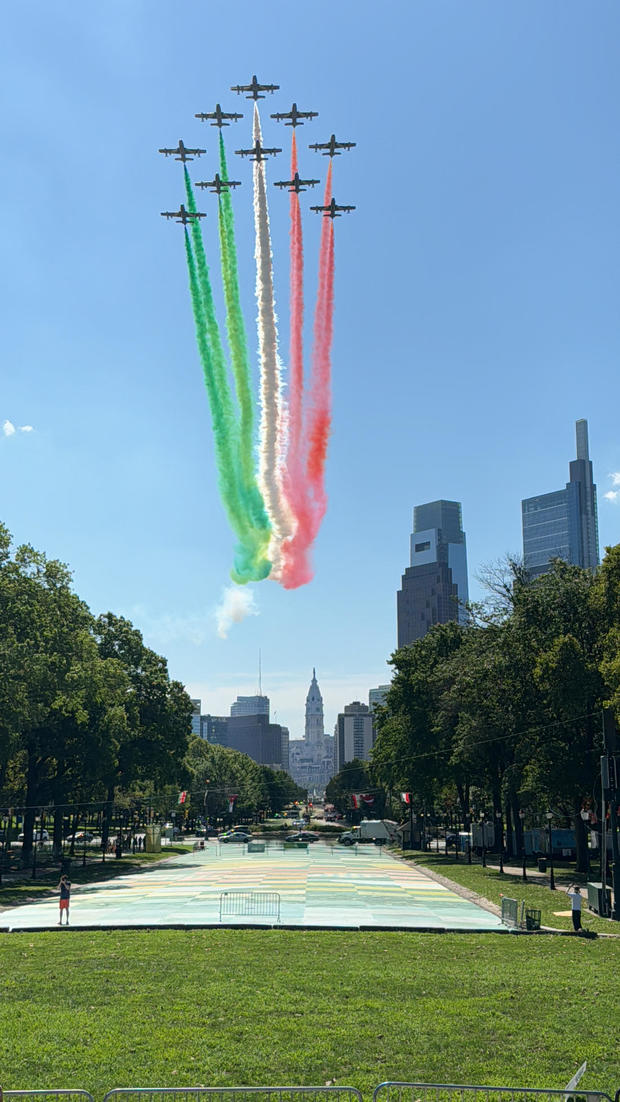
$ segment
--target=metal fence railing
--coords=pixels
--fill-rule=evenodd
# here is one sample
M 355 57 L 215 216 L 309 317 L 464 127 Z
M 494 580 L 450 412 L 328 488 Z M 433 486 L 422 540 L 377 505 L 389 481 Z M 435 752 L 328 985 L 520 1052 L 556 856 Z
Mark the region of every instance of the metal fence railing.
M 373 1102 L 570 1102 L 612 1102 L 610 1096 L 603 1092 L 577 1089 L 547 1089 L 543 1088 L 499 1087 L 476 1085 L 438 1084 L 404 1082 L 384 1082 L 375 1088 L 373 1095 Z
M 82 1089 L 45 1089 L 23 1090 L 3 1090 L 0 1086 L 0 1102 L 95 1102 L 92 1094 Z
M 212 1099 L 222 1102 L 363 1102 L 361 1093 L 355 1088 L 342 1086 L 338 1087 L 270 1086 L 272 1087 L 188 1088 L 142 1088 L 131 1089 L 127 1088 L 111 1090 L 104 1097 L 103 1102 L 207 1102 Z
M 219 907 L 220 922 L 223 917 L 271 917 L 280 923 L 281 898 L 278 892 L 234 891 L 228 891 L 220 894 Z

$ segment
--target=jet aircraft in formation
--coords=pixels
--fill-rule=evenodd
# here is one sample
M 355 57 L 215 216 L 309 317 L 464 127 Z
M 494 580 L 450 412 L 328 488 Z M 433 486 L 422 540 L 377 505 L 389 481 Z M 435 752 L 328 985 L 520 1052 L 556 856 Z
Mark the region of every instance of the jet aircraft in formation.
M 223 112 L 219 103 L 217 103 L 214 111 L 205 113 L 203 112 L 195 114 L 195 117 L 203 121 L 214 120 L 211 124 L 220 128 L 230 125 L 227 120 L 231 120 L 236 121 L 243 118 L 243 114 L 232 112 Z
M 270 84 L 262 84 L 258 83 L 256 75 L 253 75 L 251 82 L 247 85 L 243 85 L 231 86 L 231 90 L 238 94 L 249 93 L 245 98 L 257 100 L 261 98 L 266 98 L 259 93 L 268 92 L 272 93 L 279 89 L 280 85 Z
M 270 148 L 264 147 L 260 141 L 256 140 L 252 148 L 236 150 L 235 153 L 242 156 L 250 156 L 251 160 L 259 162 L 265 160 L 268 155 L 275 155 L 283 151 L 281 148 Z
M 344 149 L 349 150 L 357 145 L 355 142 L 338 142 L 333 133 L 327 143 L 314 143 L 309 145 L 309 148 L 318 151 L 324 151 L 323 154 L 332 158 L 336 155 L 340 155 L 339 150 Z
M 356 209 L 356 206 L 346 205 L 338 205 L 333 197 L 327 206 L 312 206 L 310 209 L 316 212 L 322 212 L 324 217 L 329 217 L 333 219 L 340 216 L 340 212 L 345 212 L 347 213 Z
M 215 173 L 215 177 L 212 181 L 196 182 L 194 186 L 201 188 L 208 188 L 219 195 L 226 190 L 240 185 L 240 181 L 227 180 L 225 181 L 220 178 L 219 173 Z
M 273 113 L 270 117 L 277 120 L 289 120 L 285 124 L 295 128 L 299 125 L 303 125 L 303 120 L 318 117 L 318 112 L 312 111 L 299 111 L 295 102 L 294 102 L 290 111 L 283 113 Z
M 167 211 L 165 212 L 161 212 L 161 216 L 165 217 L 168 219 L 174 219 L 179 223 L 186 225 L 194 222 L 206 216 L 204 213 L 198 212 L 188 212 L 183 204 L 181 204 L 179 210 L 174 212 Z
M 281 188 L 287 187 L 290 192 L 294 192 L 298 193 L 306 190 L 307 185 L 308 186 L 312 187 L 320 182 L 318 179 L 300 179 L 298 172 L 295 172 L 293 179 L 288 181 L 280 181 L 274 182 L 274 186 Z
M 193 156 L 199 156 L 204 153 L 206 153 L 206 149 L 196 148 L 192 149 L 185 146 L 182 140 L 180 140 L 177 148 L 162 148 L 158 151 L 166 156 L 174 155 L 176 159 L 184 163 L 193 160 Z

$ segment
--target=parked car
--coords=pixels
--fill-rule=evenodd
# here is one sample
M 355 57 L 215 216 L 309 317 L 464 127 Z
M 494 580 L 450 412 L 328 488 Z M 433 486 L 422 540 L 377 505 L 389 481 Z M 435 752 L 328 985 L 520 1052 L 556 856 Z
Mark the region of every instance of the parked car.
M 86 830 L 76 832 L 75 836 L 70 835 L 65 839 L 69 844 L 74 840 L 76 844 L 78 843 L 85 844 L 83 843 L 90 844 L 95 840 L 95 835 L 91 832 Z
M 44 829 L 36 828 L 33 832 L 33 841 L 42 842 L 49 842 L 49 836 L 48 831 Z M 22 831 L 18 836 L 18 841 L 23 842 L 24 840 L 24 832 Z
M 306 842 L 311 843 L 319 840 L 320 835 L 312 831 L 302 830 L 288 836 L 284 839 L 288 842 Z
M 225 843 L 246 843 L 250 841 L 253 836 L 249 833 L 242 830 L 231 830 L 219 835 L 219 841 Z

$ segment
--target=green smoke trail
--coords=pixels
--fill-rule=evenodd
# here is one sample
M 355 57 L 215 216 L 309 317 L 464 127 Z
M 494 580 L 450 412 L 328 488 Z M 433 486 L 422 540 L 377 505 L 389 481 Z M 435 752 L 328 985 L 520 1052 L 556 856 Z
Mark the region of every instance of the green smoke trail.
M 184 233 L 192 305 L 197 339 L 211 411 L 218 471 L 218 482 L 220 493 L 235 531 L 242 527 L 238 505 L 234 467 L 234 460 L 231 453 L 231 443 L 222 409 L 217 387 L 207 327 L 204 320 L 203 299 L 195 259 L 187 229 Z
M 185 231 L 190 287 L 198 343 L 211 408 L 219 477 L 219 488 L 232 527 L 239 540 L 235 553 L 232 579 L 239 584 L 267 578 L 272 566 L 266 555 L 269 539 L 269 527 L 257 530 L 253 517 L 256 507 L 255 497 L 246 487 L 240 462 L 239 427 L 228 378 L 227 366 L 216 316 L 209 274 L 200 227 L 196 219 L 191 225 L 191 239 Z M 195 213 L 196 206 L 188 171 L 184 169 L 188 210 Z
M 240 461 L 244 482 L 248 495 L 248 503 L 256 527 L 270 534 L 271 528 L 264 502 L 256 481 L 253 444 L 254 440 L 254 402 L 251 385 L 251 375 L 244 321 L 241 306 L 232 200 L 229 189 L 224 189 L 219 196 L 219 229 L 223 286 L 226 306 L 226 322 L 233 371 L 240 414 L 239 427 Z M 228 180 L 227 164 L 223 137 L 220 132 L 219 144 L 221 177 L 224 182 Z

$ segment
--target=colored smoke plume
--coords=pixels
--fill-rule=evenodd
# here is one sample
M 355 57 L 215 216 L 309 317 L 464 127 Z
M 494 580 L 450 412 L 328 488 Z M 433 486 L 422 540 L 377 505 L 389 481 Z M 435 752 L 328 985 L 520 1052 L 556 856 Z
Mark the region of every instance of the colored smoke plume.
M 241 622 L 249 615 L 258 615 L 259 611 L 254 599 L 254 592 L 247 587 L 240 587 L 232 585 L 227 587 L 223 591 L 221 601 L 215 611 L 218 637 L 225 639 L 233 625 Z

